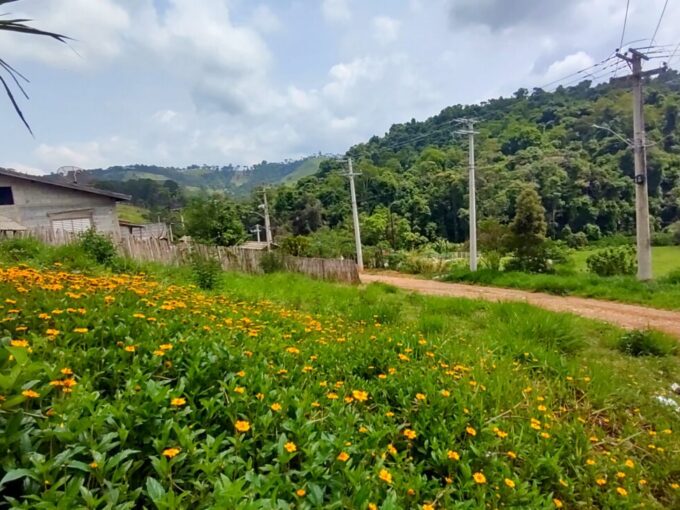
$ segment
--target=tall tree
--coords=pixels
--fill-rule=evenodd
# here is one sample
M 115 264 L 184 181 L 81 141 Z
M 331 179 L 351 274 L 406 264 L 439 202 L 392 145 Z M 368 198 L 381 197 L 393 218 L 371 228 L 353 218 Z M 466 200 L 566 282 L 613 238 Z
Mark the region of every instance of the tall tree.
M 0 56 L 0 81 L 5 91 L 17 114 L 30 133 L 33 134 L 31 129 L 22 111 L 17 102 L 10 85 L 13 83 L 17 90 L 28 100 L 28 96 L 21 83 L 28 83 L 28 79 L 8 63 Z M 41 30 L 27 25 L 26 23 L 33 21 L 29 19 L 16 18 L 14 19 L 0 19 L 0 31 L 6 31 L 24 34 L 43 36 L 54 39 L 60 42 L 65 43 L 69 38 L 63 35 L 57 33 Z M 0 6 L 14 2 L 19 0 L 0 0 Z

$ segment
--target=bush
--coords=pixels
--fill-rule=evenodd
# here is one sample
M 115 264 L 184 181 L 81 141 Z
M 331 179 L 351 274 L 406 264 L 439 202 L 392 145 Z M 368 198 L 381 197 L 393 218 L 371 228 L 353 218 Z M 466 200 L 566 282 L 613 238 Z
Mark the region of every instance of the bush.
M 669 355 L 677 352 L 677 342 L 673 339 L 667 337 L 653 330 L 636 330 L 626 333 L 618 340 L 617 349 L 626 354 L 637 357 L 642 356 L 656 356 L 660 357 Z
M 569 247 L 574 248 L 585 248 L 588 244 L 588 239 L 587 235 L 583 232 L 578 232 L 565 237 L 565 241 Z
M 503 257 L 501 252 L 492 250 L 484 253 L 481 260 L 481 267 L 489 270 L 498 272 L 501 268 L 501 264 Z
M 680 221 L 677 221 L 669 227 L 669 230 L 673 236 L 674 244 L 679 245 L 680 245 Z
M 110 237 L 100 234 L 93 229 L 90 229 L 79 235 L 78 244 L 84 252 L 98 263 L 104 265 L 110 265 L 117 254 L 117 250 Z
M 267 274 L 284 271 L 285 267 L 283 256 L 279 253 L 271 251 L 264 253 L 260 261 L 260 267 L 265 274 Z
M 211 290 L 215 288 L 219 280 L 222 269 L 220 263 L 214 258 L 203 256 L 197 253 L 192 254 L 191 262 L 192 272 L 194 281 L 199 288 L 206 290 Z
M 592 241 L 596 241 L 601 239 L 602 235 L 600 227 L 594 224 L 586 224 L 583 231 L 585 234 L 588 240 Z
M 291 236 L 284 238 L 281 242 L 281 249 L 286 253 L 293 256 L 300 257 L 307 256 L 310 246 L 310 242 L 308 238 L 303 236 Z
M 36 258 L 40 253 L 44 246 L 38 241 L 32 238 L 11 238 L 0 243 L 0 256 L 7 261 L 16 262 Z
M 662 232 L 656 232 L 652 234 L 651 241 L 651 246 L 672 246 L 676 244 L 676 241 L 674 233 L 670 231 L 666 231 Z
M 636 271 L 636 266 L 635 249 L 629 246 L 614 248 L 608 248 L 597 252 L 590 256 L 586 260 L 589 272 L 594 273 L 600 276 L 604 277 L 622 275 L 633 275 Z

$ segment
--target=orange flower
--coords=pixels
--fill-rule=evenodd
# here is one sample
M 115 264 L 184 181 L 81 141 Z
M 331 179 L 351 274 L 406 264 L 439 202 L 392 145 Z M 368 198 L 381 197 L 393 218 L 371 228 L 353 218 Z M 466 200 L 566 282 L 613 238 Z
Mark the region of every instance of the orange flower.
M 557 498 L 553 498 L 553 503 L 556 508 L 563 508 L 563 504 L 561 500 Z
M 270 407 L 273 411 L 277 412 L 281 411 L 282 407 L 281 404 L 277 403 L 275 403 L 270 406 Z
M 448 459 L 457 461 L 460 460 L 460 457 L 459 453 L 455 451 L 449 450 L 447 453 L 447 455 Z
M 136 348 L 134 345 L 128 345 L 123 349 L 127 352 L 135 352 Z
M 249 422 L 244 420 L 237 420 L 235 423 L 235 428 L 238 432 L 242 432 L 243 433 L 249 431 L 251 427 Z
M 368 393 L 365 391 L 357 390 L 352 391 L 352 396 L 358 401 L 363 402 L 367 400 L 368 398 Z
M 294 493 L 299 497 L 303 497 L 307 494 L 306 493 L 305 489 L 299 489 Z
M 508 478 L 506 478 L 504 479 L 504 483 L 507 487 L 511 488 L 515 488 L 515 482 L 512 480 Z
M 381 469 L 379 473 L 379 479 L 389 484 L 393 483 L 392 482 L 392 476 L 390 472 L 389 471 L 385 469 Z
M 88 333 L 88 328 L 76 328 L 72 331 L 75 333 L 79 333 L 81 334 Z
M 29 389 L 30 390 L 26 390 L 22 391 L 22 395 L 28 398 L 36 398 L 40 397 L 40 394 L 34 391 Z
M 473 478 L 476 484 L 485 484 L 487 480 L 484 474 L 480 472 L 476 472 L 473 474 Z
M 350 457 L 347 453 L 343 451 L 337 457 L 338 460 L 342 462 L 346 462 Z
M 29 345 L 28 341 L 24 340 L 10 340 L 10 345 L 14 347 L 25 348 L 29 346 Z
M 411 440 L 416 438 L 417 434 L 414 430 L 410 429 L 404 429 L 403 431 L 403 435 L 407 438 Z
M 473 427 L 469 426 L 465 429 L 467 433 L 467 434 L 471 436 L 476 436 L 477 432 L 476 431 Z
M 297 451 L 297 448 L 294 442 L 288 442 L 284 445 L 284 449 L 289 453 L 293 453 Z
M 66 367 L 64 368 L 63 368 L 59 371 L 64 375 L 72 375 L 73 373 L 72 369 L 71 368 Z
M 162 455 L 168 458 L 172 458 L 179 454 L 181 450 L 180 448 L 168 448 L 164 450 L 163 449 Z
M 186 403 L 186 399 L 182 397 L 171 398 L 171 405 L 176 407 L 180 407 L 185 405 Z

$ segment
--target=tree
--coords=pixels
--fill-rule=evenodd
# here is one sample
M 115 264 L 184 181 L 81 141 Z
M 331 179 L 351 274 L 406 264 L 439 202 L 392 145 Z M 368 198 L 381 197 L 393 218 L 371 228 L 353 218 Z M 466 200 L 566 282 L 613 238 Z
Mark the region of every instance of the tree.
M 511 269 L 533 272 L 544 272 L 548 269 L 547 264 L 547 255 L 545 247 L 547 228 L 545 217 L 545 211 L 538 194 L 533 187 L 526 187 L 520 194 L 517 200 L 516 213 L 510 226 L 510 230 L 512 235 L 511 244 L 514 250 L 514 259 L 510 265 Z
M 246 237 L 245 229 L 240 219 L 240 215 L 235 203 L 222 195 L 214 195 L 208 198 L 196 198 L 191 201 L 186 209 L 184 214 L 187 233 L 199 241 L 224 246 L 231 246 L 242 242 Z
M 3 59 L 0 57 L 0 81 L 15 111 L 25 126 L 32 135 L 33 133 L 18 104 L 10 87 L 12 82 L 24 97 L 28 100 L 28 96 L 22 86 L 22 82 L 28 83 L 28 79 Z M 69 38 L 63 35 L 34 28 L 27 25 L 31 20 L 27 19 L 0 19 L 0 31 L 6 31 L 26 34 L 43 36 L 54 39 L 60 42 L 65 43 Z M 4 5 L 19 0 L 0 0 L 0 8 Z M 8 78 L 10 82 L 8 85 Z

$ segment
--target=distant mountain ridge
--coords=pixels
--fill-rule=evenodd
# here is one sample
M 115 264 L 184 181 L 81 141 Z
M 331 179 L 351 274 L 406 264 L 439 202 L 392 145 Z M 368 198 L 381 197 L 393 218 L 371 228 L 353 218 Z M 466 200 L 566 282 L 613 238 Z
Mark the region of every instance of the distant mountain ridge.
M 86 170 L 78 174 L 78 182 L 95 186 L 99 183 L 111 183 L 145 179 L 160 181 L 174 181 L 182 187 L 195 190 L 214 191 L 227 191 L 236 195 L 244 195 L 261 185 L 289 183 L 293 183 L 300 179 L 314 174 L 318 171 L 320 163 L 329 156 L 317 155 L 297 160 L 286 160 L 282 162 L 270 162 L 264 161 L 251 167 L 229 165 L 223 166 L 191 165 L 185 168 L 138 164 Z

